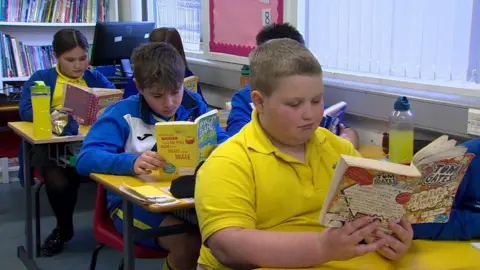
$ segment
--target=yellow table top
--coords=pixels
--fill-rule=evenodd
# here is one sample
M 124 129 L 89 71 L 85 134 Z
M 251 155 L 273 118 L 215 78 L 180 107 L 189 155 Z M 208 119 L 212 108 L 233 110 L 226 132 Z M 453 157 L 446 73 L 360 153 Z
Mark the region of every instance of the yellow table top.
M 90 127 L 88 126 L 84 126 L 80 125 L 79 131 L 79 135 L 75 136 L 64 136 L 60 137 L 52 134 L 52 137 L 47 139 L 38 139 L 34 137 L 33 132 L 33 122 L 9 122 L 8 125 L 16 134 L 33 144 L 40 144 L 59 143 L 74 142 L 83 141 Z
M 147 210 L 151 212 L 169 212 L 175 210 L 190 208 L 194 208 L 194 203 L 182 200 L 178 203 L 173 205 L 159 206 L 161 205 L 147 205 L 143 204 L 134 198 L 120 191 L 120 187 L 124 184 L 134 187 L 148 184 L 159 188 L 170 187 L 172 182 L 168 180 L 161 180 L 158 175 L 154 173 L 150 176 L 135 177 L 131 176 L 124 176 L 101 174 L 97 174 L 95 173 L 90 175 L 91 179 L 101 184 L 110 190 L 117 193 L 127 197 L 131 201 L 143 207 Z
M 391 270 L 395 269 L 404 270 L 454 270 L 467 269 L 471 270 L 480 269 L 480 252 L 473 248 L 469 242 L 453 242 L 435 241 L 415 240 L 412 245 L 409 252 L 400 261 L 390 261 L 382 257 L 376 253 L 371 253 L 343 262 L 331 262 L 324 265 L 312 268 L 310 269 L 339 270 Z

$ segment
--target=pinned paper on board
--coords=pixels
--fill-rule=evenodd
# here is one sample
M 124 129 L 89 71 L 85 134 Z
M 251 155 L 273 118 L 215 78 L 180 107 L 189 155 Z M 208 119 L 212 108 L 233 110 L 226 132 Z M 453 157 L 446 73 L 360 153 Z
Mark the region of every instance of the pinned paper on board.
M 210 0 L 210 52 L 221 53 L 247 57 L 256 45 L 255 38 L 257 34 L 264 26 L 276 23 L 283 23 L 283 0 L 244 0 L 240 1 L 236 0 Z M 253 14 L 259 14 L 254 17 Z

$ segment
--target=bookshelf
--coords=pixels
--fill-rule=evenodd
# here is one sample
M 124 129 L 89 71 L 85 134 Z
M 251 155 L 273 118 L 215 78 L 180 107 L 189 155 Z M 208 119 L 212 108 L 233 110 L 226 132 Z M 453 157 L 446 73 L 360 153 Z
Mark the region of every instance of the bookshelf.
M 118 21 L 119 14 L 118 9 L 118 4 L 119 0 L 74 0 L 63 1 L 53 0 L 39 0 L 29 2 L 36 6 L 18 5 L 21 9 L 6 9 L 9 11 L 4 11 L 0 10 L 0 32 L 10 37 L 14 38 L 18 45 L 20 43 L 25 47 L 17 46 L 20 48 L 28 47 L 31 53 L 24 57 L 30 59 L 38 51 L 44 53 L 47 58 L 51 57 L 51 52 L 45 53 L 45 48 L 50 47 L 54 33 L 63 28 L 72 28 L 77 29 L 84 33 L 89 41 L 93 44 L 94 29 L 96 22 L 96 18 L 105 17 L 105 21 Z M 10 72 L 4 68 L 6 57 L 5 51 L 1 51 L 2 56 L 0 63 L 0 89 L 4 90 L 6 84 L 18 84 L 27 81 L 30 75 L 38 69 L 48 68 L 54 62 L 46 63 L 42 63 L 45 61 L 39 61 L 27 71 L 21 72 Z M 100 8 L 98 3 L 107 3 L 108 2 L 108 9 Z M 26 2 L 21 0 L 8 0 L 14 6 L 17 1 L 20 3 Z M 61 3 L 67 3 L 63 8 Z M 29 7 L 31 11 L 36 10 L 36 12 L 29 12 Z M 104 11 L 104 16 L 100 15 Z M 5 46 L 0 46 L 1 50 Z M 94 10 L 89 12 L 87 9 Z M 80 15 L 83 11 L 84 16 Z M 6 0 L 0 0 L 1 3 Z M 47 8 L 51 4 L 51 8 Z
M 95 23 L 60 23 L 40 22 L 10 22 L 0 21 L 0 26 L 7 26 L 28 27 L 78 27 L 90 27 L 95 26 Z
M 18 0 L 0 0 L 0 94 L 12 94 L 13 89 L 18 89 L 36 69 L 49 68 L 53 61 L 45 61 L 51 54 L 43 50 L 43 58 L 39 58 L 34 52 L 35 48 L 47 48 L 51 46 L 54 33 L 63 28 L 72 28 L 77 29 L 84 33 L 92 45 L 96 20 L 104 17 L 106 21 L 119 21 L 119 0 L 38 0 L 34 1 Z M 5 47 L 6 42 L 5 35 L 14 38 L 16 41 L 18 54 L 16 59 L 22 61 L 22 72 L 10 73 L 4 69 L 7 59 L 12 56 L 6 54 Z M 3 157 L 0 152 L 0 184 L 19 180 L 16 176 L 18 172 L 18 161 L 14 159 Z M 14 105 L 0 104 L 0 117 L 3 117 L 3 113 L 18 109 Z M 32 54 L 36 57 L 35 65 L 30 65 Z M 103 9 L 103 4 L 108 2 L 108 9 Z M 94 9 L 102 5 L 102 10 Z M 15 65 L 18 70 L 16 62 L 9 65 Z M 12 7 L 6 7 L 9 3 Z M 18 58 L 20 54 L 24 58 Z M 88 11 L 91 6 L 92 12 Z M 96 14 L 93 10 L 97 10 Z

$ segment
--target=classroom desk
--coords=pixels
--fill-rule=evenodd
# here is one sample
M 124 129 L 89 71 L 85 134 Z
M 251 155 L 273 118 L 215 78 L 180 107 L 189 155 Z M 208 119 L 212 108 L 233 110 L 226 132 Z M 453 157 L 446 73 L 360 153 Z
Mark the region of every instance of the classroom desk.
M 1 106 L 0 107 L 0 112 L 14 111 L 18 111 L 19 107 L 18 105 L 3 105 Z
M 310 269 L 333 270 L 410 270 L 458 270 L 462 269 L 467 270 L 473 270 L 480 269 L 480 252 L 473 248 L 469 242 L 453 242 L 437 241 L 415 240 L 412 245 L 409 251 L 403 258 L 398 261 L 390 261 L 385 259 L 376 253 L 371 253 L 347 261 L 339 262 L 330 262 L 321 266 L 310 268 Z
M 33 230 L 32 221 L 33 217 L 32 210 L 31 183 L 33 179 L 31 172 L 31 162 L 29 153 L 35 145 L 48 144 L 53 144 L 77 142 L 83 141 L 89 129 L 87 126 L 81 126 L 79 131 L 80 135 L 76 136 L 72 136 L 60 137 L 52 135 L 52 137 L 48 139 L 37 139 L 33 134 L 33 123 L 29 122 L 9 122 L 8 125 L 16 134 L 22 138 L 23 154 L 24 184 L 25 202 L 25 215 L 26 247 L 22 245 L 17 247 L 17 255 L 24 264 L 27 269 L 39 269 L 33 257 Z M 39 255 L 38 244 L 37 242 L 37 255 Z M 37 229 L 37 239 L 39 233 Z
M 179 210 L 194 208 L 194 203 L 191 201 L 181 200 L 181 202 L 173 205 L 160 206 L 158 205 L 147 205 L 143 204 L 133 197 L 120 191 L 121 184 L 126 184 L 133 187 L 148 184 L 159 188 L 170 187 L 172 181 L 166 181 L 159 179 L 157 175 L 137 177 L 129 176 L 123 176 L 100 174 L 94 174 L 96 173 L 90 175 L 91 178 L 105 187 L 119 195 L 123 198 L 123 219 L 124 223 L 123 228 L 124 254 L 124 266 L 126 270 L 131 270 L 135 269 L 135 258 L 133 252 L 133 203 L 141 206 L 147 210 L 154 213 L 164 213 Z M 186 225 L 173 225 L 175 226 L 164 227 L 156 230 L 157 233 L 162 232 L 162 236 L 185 232 Z

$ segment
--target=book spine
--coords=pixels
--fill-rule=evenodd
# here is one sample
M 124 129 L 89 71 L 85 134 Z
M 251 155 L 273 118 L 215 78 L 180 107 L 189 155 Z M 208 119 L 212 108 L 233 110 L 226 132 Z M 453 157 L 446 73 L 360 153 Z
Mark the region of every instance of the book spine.
M 94 125 L 92 124 L 96 121 L 96 117 L 99 111 L 100 98 L 92 94 L 89 98 L 88 109 L 89 107 L 88 114 L 88 121 L 89 125 Z

